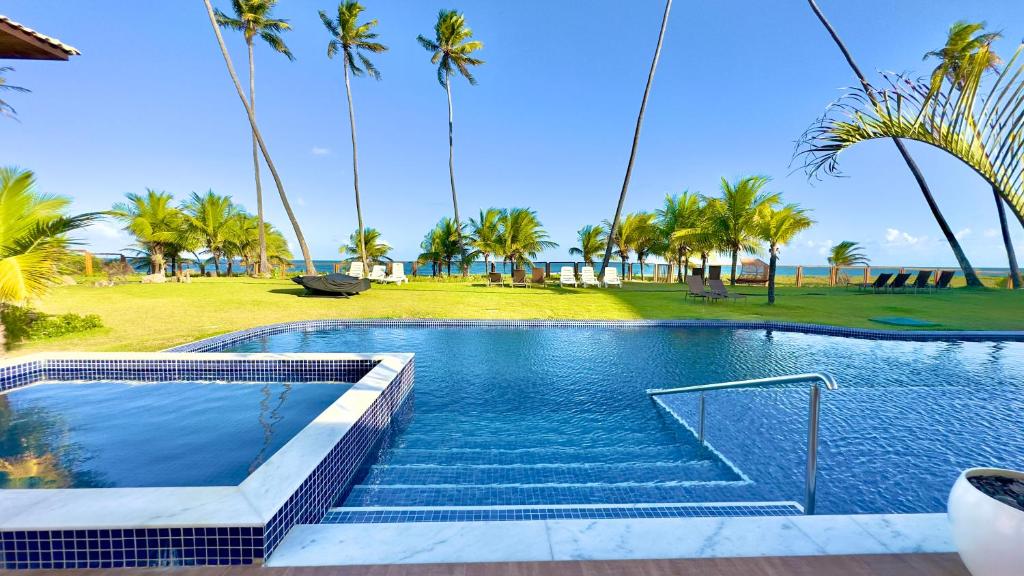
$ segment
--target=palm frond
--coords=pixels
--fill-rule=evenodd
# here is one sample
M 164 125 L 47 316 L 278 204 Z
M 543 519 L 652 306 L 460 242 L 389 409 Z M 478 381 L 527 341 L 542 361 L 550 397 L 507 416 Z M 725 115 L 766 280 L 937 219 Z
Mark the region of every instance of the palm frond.
M 794 153 L 794 159 L 800 159 L 807 174 L 812 177 L 821 174 L 840 175 L 839 154 L 859 142 L 883 138 L 898 138 L 918 141 L 945 151 L 970 167 L 990 184 L 1007 202 L 1018 219 L 1024 224 L 1024 83 L 1024 64 L 1016 65 L 1024 49 L 1023 43 L 995 80 L 991 92 L 979 110 L 977 95 L 980 85 L 978 81 L 971 81 L 958 88 L 954 82 L 947 82 L 952 87 L 936 94 L 928 83 L 899 74 L 883 74 L 885 89 L 872 89 L 877 96 L 872 99 L 864 87 L 852 88 L 803 134 Z

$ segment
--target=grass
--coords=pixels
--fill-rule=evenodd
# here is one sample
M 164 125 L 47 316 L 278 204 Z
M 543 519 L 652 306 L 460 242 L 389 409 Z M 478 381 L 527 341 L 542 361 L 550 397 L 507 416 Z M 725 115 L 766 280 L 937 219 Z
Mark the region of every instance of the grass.
M 684 318 L 773 319 L 845 326 L 899 329 L 872 322 L 870 318 L 900 316 L 938 323 L 937 329 L 1001 330 L 1024 330 L 1024 294 L 1003 290 L 976 290 L 956 289 L 934 294 L 874 294 L 820 287 L 779 287 L 777 304 L 767 306 L 764 287 L 738 287 L 739 292 L 750 295 L 746 302 L 701 303 L 684 297 L 678 285 L 631 283 L 622 289 L 490 288 L 465 282 L 437 282 L 422 278 L 404 286 L 379 286 L 350 299 L 299 297 L 303 290 L 287 280 L 240 278 L 197 278 L 190 284 L 147 284 L 131 283 L 110 288 L 97 288 L 86 285 L 57 287 L 39 306 L 45 313 L 99 314 L 105 327 L 73 335 L 24 343 L 11 352 L 18 354 L 46 350 L 100 351 L 155 351 L 186 342 L 244 328 L 285 321 L 333 318 L 598 319 L 677 319 Z

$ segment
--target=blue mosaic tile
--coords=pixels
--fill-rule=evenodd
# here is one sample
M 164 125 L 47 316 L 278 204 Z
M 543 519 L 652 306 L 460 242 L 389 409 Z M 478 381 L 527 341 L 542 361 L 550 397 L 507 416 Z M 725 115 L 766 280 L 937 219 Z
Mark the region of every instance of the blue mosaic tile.
M 728 517 L 779 516 L 803 515 L 803 511 L 798 505 L 789 503 L 751 504 L 735 503 L 737 504 L 641 506 L 500 508 L 399 509 L 366 509 L 356 510 L 336 509 L 330 510 L 321 522 L 329 524 L 358 524 L 479 521 L 509 521 L 563 519 L 630 519 L 653 518 Z
M 264 544 L 263 527 L 240 526 L 212 528 L 180 528 L 117 529 L 19 531 L 0 533 L 0 569 L 69 569 L 211 565 L 245 565 L 262 561 Z

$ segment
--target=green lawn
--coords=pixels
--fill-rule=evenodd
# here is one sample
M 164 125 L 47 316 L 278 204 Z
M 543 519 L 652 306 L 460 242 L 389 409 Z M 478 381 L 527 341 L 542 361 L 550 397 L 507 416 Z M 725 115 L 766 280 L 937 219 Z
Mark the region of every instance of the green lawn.
M 668 319 L 687 318 L 774 319 L 846 326 L 887 328 L 868 319 L 876 317 L 907 317 L 939 323 L 938 329 L 1024 330 L 1024 294 L 1003 290 L 975 290 L 957 289 L 935 294 L 872 294 L 843 289 L 781 287 L 776 305 L 767 306 L 764 288 L 740 287 L 739 291 L 750 295 L 747 301 L 704 304 L 684 297 L 678 285 L 632 283 L 623 289 L 493 288 L 459 282 L 440 282 L 422 279 L 401 287 L 375 285 L 370 291 L 347 300 L 341 299 L 298 297 L 303 291 L 289 281 L 242 278 L 202 278 L 187 284 L 147 285 L 132 283 L 110 288 L 97 288 L 85 285 L 60 287 L 46 298 L 40 309 L 52 313 L 99 314 L 105 327 L 76 335 L 25 343 L 12 351 L 17 354 L 43 350 L 105 351 L 152 351 L 234 330 L 290 320 L 339 318 L 612 319 Z

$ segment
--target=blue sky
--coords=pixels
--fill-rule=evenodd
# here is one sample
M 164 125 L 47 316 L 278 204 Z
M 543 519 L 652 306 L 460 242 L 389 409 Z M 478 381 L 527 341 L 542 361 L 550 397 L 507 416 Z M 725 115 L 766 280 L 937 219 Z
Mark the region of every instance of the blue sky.
M 381 38 L 392 50 L 375 58 L 384 80 L 354 79 L 365 219 L 393 245 L 396 259 L 414 258 L 423 233 L 451 210 L 447 168 L 446 101 L 428 57 L 414 37 L 431 31 L 438 7 L 458 7 L 485 46 L 477 87 L 458 80 L 454 87 L 457 182 L 463 218 L 487 206 L 528 206 L 536 210 L 558 247 L 543 258 L 565 258 L 579 227 L 611 217 L 628 157 L 632 131 L 663 8 L 662 2 L 557 1 L 531 4 L 477 0 L 441 4 L 417 0 L 366 1 L 368 17 L 378 18 Z M 716 194 L 720 179 L 761 173 L 772 178 L 771 189 L 812 210 L 818 224 L 783 251 L 783 264 L 821 264 L 826 245 L 843 240 L 861 241 L 876 264 L 945 265 L 955 263 L 910 174 L 889 141 L 866 143 L 841 156 L 846 178 L 809 182 L 802 172 L 789 173 L 794 140 L 854 78 L 804 1 L 687 2 L 675 1 L 649 106 L 627 205 L 629 211 L 658 208 L 665 194 L 686 190 Z M 79 48 L 83 54 L 67 63 L 17 61 L 8 82 L 30 88 L 33 93 L 9 95 L 21 122 L 0 119 L 0 162 L 35 170 L 44 191 L 72 196 L 76 211 L 105 209 L 128 193 L 155 187 L 182 197 L 212 188 L 255 211 L 248 124 L 226 72 L 201 1 L 137 2 L 126 0 L 6 0 L 3 14 Z M 285 38 L 298 59 L 292 63 L 263 46 L 257 46 L 257 114 L 314 257 L 330 259 L 355 227 L 347 124 L 340 62 L 326 59 L 327 34 L 315 13 L 328 1 L 283 0 L 277 12 L 295 27 Z M 996 48 L 1008 56 L 1024 33 L 1017 1 L 899 0 L 819 1 L 864 69 L 927 72 L 933 64 L 920 60 L 924 52 L 942 45 L 948 25 L 958 19 L 984 20 L 1006 36 Z M 976 175 L 937 151 L 911 145 L 940 204 L 976 266 L 1006 266 L 990 190 Z M 88 231 L 87 239 L 96 251 L 125 249 L 131 241 L 111 223 Z M 268 173 L 264 180 L 268 220 L 291 234 Z M 244 43 L 238 34 L 226 32 L 236 65 L 245 74 Z M 1024 230 L 1011 221 L 1018 252 L 1024 252 Z

